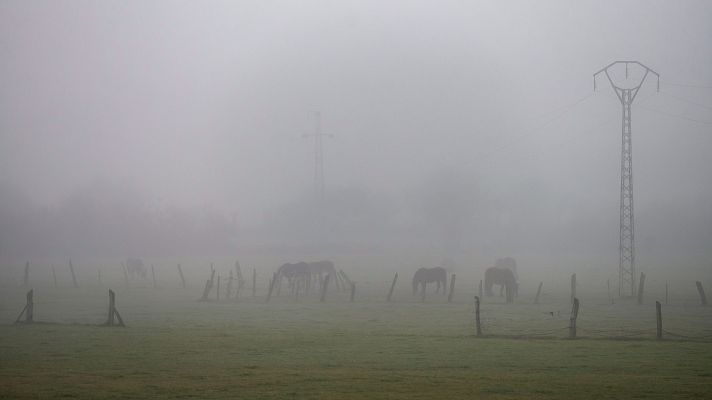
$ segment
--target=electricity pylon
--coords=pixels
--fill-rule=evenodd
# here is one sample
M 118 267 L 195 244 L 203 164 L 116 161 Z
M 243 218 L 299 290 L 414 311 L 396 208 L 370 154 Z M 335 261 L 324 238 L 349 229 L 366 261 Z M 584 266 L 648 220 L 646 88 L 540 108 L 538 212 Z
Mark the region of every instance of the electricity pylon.
M 593 74 L 594 82 L 594 92 L 596 88 L 596 77 L 604 72 L 611 86 L 622 105 L 622 142 L 621 165 L 620 203 L 619 262 L 619 296 L 635 296 L 636 292 L 635 282 L 636 278 L 634 228 L 633 183 L 632 153 L 631 114 L 631 105 L 649 73 L 654 74 L 657 78 L 657 88 L 659 92 L 659 74 L 638 61 L 615 61 Z M 629 87 L 623 87 L 615 83 L 608 72 L 611 68 L 621 64 L 625 64 L 625 74 L 627 82 L 629 65 L 636 65 L 644 69 L 644 74 L 638 83 Z
M 315 125 L 313 134 L 303 134 L 304 138 L 314 137 L 314 187 L 315 197 L 318 202 L 322 202 L 324 200 L 325 190 L 324 167 L 323 146 L 323 137 L 333 137 L 333 135 L 321 133 L 321 114 L 319 111 L 315 111 Z

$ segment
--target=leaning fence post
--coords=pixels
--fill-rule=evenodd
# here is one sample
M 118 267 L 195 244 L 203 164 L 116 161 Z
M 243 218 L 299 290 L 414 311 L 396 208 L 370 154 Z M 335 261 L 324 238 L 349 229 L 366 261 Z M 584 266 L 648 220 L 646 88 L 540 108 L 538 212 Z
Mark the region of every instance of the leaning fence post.
M 26 317 L 24 323 L 34 323 L 33 317 L 34 313 L 33 311 L 34 307 L 33 296 L 33 288 L 27 292 L 26 297 L 26 304 L 16 320 L 15 323 L 20 323 L 23 315 Z
M 181 266 L 181 264 L 177 264 L 177 268 L 181 279 L 182 284 L 182 288 L 184 289 L 186 288 L 186 284 L 183 272 Z
M 389 290 L 387 298 L 387 302 L 390 302 L 392 298 L 393 291 L 397 281 L 398 275 L 398 273 L 395 273 L 392 283 Z
M 219 301 L 220 299 L 220 285 L 221 279 L 220 275 L 218 275 L 217 280 L 217 281 L 216 300 Z
M 353 282 L 350 283 L 351 288 L 350 295 L 350 302 L 354 302 L 355 292 L 355 283 Z
M 78 286 L 75 273 L 71 259 L 69 261 L 69 267 L 71 274 L 73 282 L 73 285 L 75 288 L 78 287 Z
M 123 321 L 118 311 L 115 306 L 115 294 L 113 290 L 109 289 L 109 311 L 107 321 L 105 324 L 107 326 L 114 326 L 114 318 L 115 316 L 118 322 L 118 326 L 125 326 Z
M 576 299 L 576 275 L 575 273 L 571 275 L 571 288 L 570 293 L 571 291 L 571 301 L 573 304 L 575 297 Z
M 641 272 L 640 277 L 638 290 L 637 297 L 637 303 L 638 305 L 642 305 L 643 301 L 643 297 L 645 280 L 646 276 L 645 274 Z
M 324 280 L 324 282 L 321 295 L 320 302 L 324 302 L 325 300 L 328 286 L 331 276 L 331 274 L 327 274 Z
M 450 284 L 450 288 L 448 296 L 448 303 L 451 303 L 454 293 L 454 287 L 456 278 L 456 274 L 452 274 Z
M 539 282 L 541 283 L 539 284 L 535 299 L 534 304 L 539 304 L 539 298 L 541 293 L 542 285 L 543 287 L 543 282 Z
M 475 296 L 475 314 L 476 330 L 476 334 L 478 337 L 482 335 L 481 327 L 480 314 L 480 298 L 479 296 Z
M 658 340 L 662 339 L 662 322 L 661 303 L 658 301 L 656 301 L 656 319 L 657 325 L 656 323 L 657 330 L 657 334 L 656 336 Z
M 576 324 L 579 308 L 579 301 L 578 297 L 573 299 L 573 304 L 571 313 L 569 331 L 569 338 L 574 339 L 572 338 L 576 338 Z
M 707 305 L 707 301 L 704 289 L 701 281 L 696 281 L 696 284 L 698 292 L 700 297 L 701 303 L 701 305 L 705 306 Z

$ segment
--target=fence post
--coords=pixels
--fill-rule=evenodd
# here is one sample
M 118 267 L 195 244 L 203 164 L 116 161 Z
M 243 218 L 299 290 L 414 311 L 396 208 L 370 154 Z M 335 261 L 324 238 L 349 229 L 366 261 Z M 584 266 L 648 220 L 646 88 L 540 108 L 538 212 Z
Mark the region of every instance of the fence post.
M 327 274 L 324 280 L 324 282 L 321 295 L 320 302 L 324 302 L 325 300 L 328 286 L 331 276 L 331 274 Z
M 393 291 L 398 277 L 398 272 L 397 274 L 396 272 L 389 290 L 387 298 L 387 302 L 390 302 L 392 298 Z
M 229 274 L 228 281 L 226 289 L 226 293 L 225 296 L 226 300 L 230 300 L 231 295 L 232 295 L 233 275 L 232 269 L 231 271 L 230 269 Z
M 71 274 L 73 282 L 73 285 L 75 288 L 78 287 L 78 286 L 75 273 L 71 259 L 69 261 L 69 267 Z
M 350 283 L 351 288 L 350 297 L 350 302 L 354 302 L 355 294 L 355 283 L 353 282 Z
M 646 276 L 645 274 L 641 272 L 640 277 L 638 290 L 637 297 L 637 303 L 638 305 L 642 305 L 643 301 L 643 297 L 645 280 Z
M 696 281 L 696 284 L 698 292 L 700 297 L 701 303 L 701 305 L 705 306 L 707 305 L 707 301 L 704 289 L 701 281 Z
M 24 323 L 34 323 L 33 314 L 34 316 L 33 288 L 27 292 L 26 297 L 26 304 L 16 320 L 15 323 L 20 323 L 23 315 L 26 317 Z
M 269 285 L 268 293 L 265 303 L 269 302 L 270 299 L 276 282 L 278 273 L 276 271 L 273 275 L 272 279 L 270 280 Z M 254 294 L 254 279 L 253 281 L 253 296 Z
M 126 265 L 122 262 L 121 264 L 122 266 L 122 270 L 124 275 L 125 281 L 125 285 L 128 290 L 129 286 L 129 280 L 128 276 L 127 269 Z
M 28 287 L 29 285 L 29 270 L 30 264 L 28 260 L 25 265 L 24 274 L 24 278 L 23 283 L 24 281 L 24 287 Z
M 236 259 L 235 266 L 236 273 L 235 278 L 237 279 L 237 283 L 238 289 L 236 293 L 237 294 L 244 284 L 244 279 L 239 261 L 237 260 Z
M 100 286 L 102 285 L 101 273 L 101 269 L 97 269 L 98 276 L 97 277 L 97 281 Z
M 209 292 L 211 288 L 210 281 L 211 280 L 207 279 L 205 284 L 203 293 L 200 300 L 203 301 L 207 301 Z
M 186 288 L 186 284 L 184 276 L 182 269 L 181 264 L 177 264 L 177 267 L 182 284 L 182 288 L 184 289 Z
M 156 288 L 157 286 L 155 273 L 155 269 L 153 264 L 151 264 L 152 280 L 153 284 L 153 288 Z
M 576 275 L 575 273 L 571 275 L 571 302 L 573 303 L 576 297 Z
M 539 300 L 541 292 L 542 286 L 543 286 L 543 282 L 539 282 L 541 283 L 539 284 L 535 299 L 534 304 L 539 304 Z
M 220 285 L 221 279 L 220 275 L 218 275 L 217 280 L 217 281 L 216 300 L 219 301 L 220 299 Z
M 610 304 L 614 304 L 613 299 L 611 295 L 610 288 L 610 279 L 608 279 L 607 282 L 607 289 L 608 297 Z
M 109 289 L 109 311 L 107 321 L 105 324 L 107 326 L 114 326 L 114 317 L 116 317 L 119 326 L 125 326 L 123 321 L 118 311 L 115 306 L 115 294 L 113 290 Z
M 448 296 L 448 303 L 451 303 L 454 293 L 454 287 L 456 278 L 456 274 L 452 274 L 450 284 L 450 288 Z
M 483 298 L 483 282 L 484 281 L 480 280 L 478 290 L 478 297 L 479 299 Z
M 570 320 L 569 334 L 569 338 L 574 339 L 572 338 L 576 338 L 576 324 L 579 308 L 579 299 L 574 297 Z
M 256 295 L 256 270 L 257 269 L 253 268 L 252 283 L 252 297 L 255 297 Z
M 662 322 L 661 303 L 658 301 L 656 301 L 656 319 L 657 325 L 656 323 L 657 329 L 657 334 L 656 336 L 658 340 L 662 339 Z
M 475 296 L 475 315 L 476 329 L 476 333 L 477 337 L 482 336 L 481 326 L 480 315 L 480 298 L 479 296 Z

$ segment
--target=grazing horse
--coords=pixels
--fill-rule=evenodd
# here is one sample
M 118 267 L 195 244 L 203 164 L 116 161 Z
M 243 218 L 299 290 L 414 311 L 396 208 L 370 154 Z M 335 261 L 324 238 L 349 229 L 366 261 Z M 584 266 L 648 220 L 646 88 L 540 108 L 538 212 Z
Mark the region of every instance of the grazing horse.
M 324 260 L 322 261 L 312 262 L 308 263 L 309 269 L 311 276 L 318 280 L 321 285 L 327 275 L 331 275 L 331 279 L 339 290 L 343 284 L 339 275 L 336 270 L 333 261 Z
M 516 280 L 518 281 L 517 265 L 516 260 L 512 257 L 503 257 L 505 258 L 500 258 L 495 261 L 495 265 L 494 266 L 498 268 L 504 268 L 508 269 L 512 271 L 514 275 Z
M 127 274 L 133 279 L 137 277 L 144 279 L 146 279 L 147 275 L 147 270 L 141 258 L 128 258 L 126 261 L 126 266 Z
M 297 263 L 285 263 L 279 268 L 275 277 L 277 283 L 281 286 L 282 278 L 286 278 L 288 282 L 288 287 L 294 291 L 297 283 L 304 280 L 304 284 L 308 287 L 311 277 L 310 269 L 308 264 L 304 262 L 299 262 Z
M 413 295 L 417 293 L 418 286 L 421 285 L 424 293 L 426 284 L 432 282 L 436 282 L 437 286 L 436 293 L 439 293 L 441 284 L 443 288 L 443 295 L 446 291 L 447 273 L 445 269 L 441 267 L 436 267 L 432 268 L 419 268 L 414 275 L 412 283 L 413 287 Z
M 510 269 L 506 268 L 490 267 L 485 272 L 485 292 L 487 296 L 493 296 L 492 286 L 496 284 L 501 286 L 501 290 L 506 290 L 507 303 L 513 302 L 513 297 L 516 295 L 518 287 L 517 281 L 514 274 Z

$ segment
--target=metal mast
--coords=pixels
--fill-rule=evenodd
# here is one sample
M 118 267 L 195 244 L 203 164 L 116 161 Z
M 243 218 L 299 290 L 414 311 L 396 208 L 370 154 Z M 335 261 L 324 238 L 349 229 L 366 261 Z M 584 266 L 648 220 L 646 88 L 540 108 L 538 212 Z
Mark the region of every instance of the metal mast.
M 333 135 L 321 133 L 321 114 L 319 111 L 315 111 L 315 125 L 313 134 L 306 134 L 302 136 L 305 138 L 314 137 L 314 187 L 315 197 L 319 202 L 323 201 L 325 193 L 324 165 L 323 148 L 323 137 L 333 137 Z
M 596 88 L 596 77 L 600 74 L 604 73 L 622 106 L 622 141 L 621 164 L 620 201 L 619 264 L 619 296 L 633 296 L 637 293 L 635 283 L 636 277 L 634 239 L 634 219 L 632 149 L 631 118 L 631 105 L 649 73 L 654 74 L 657 78 L 657 88 L 659 92 L 659 74 L 637 61 L 616 61 L 593 74 L 594 82 L 594 92 Z M 626 81 L 628 80 L 629 65 L 633 64 L 643 68 L 644 72 L 639 82 L 631 87 L 623 87 L 615 83 L 609 72 L 614 66 L 624 64 Z

